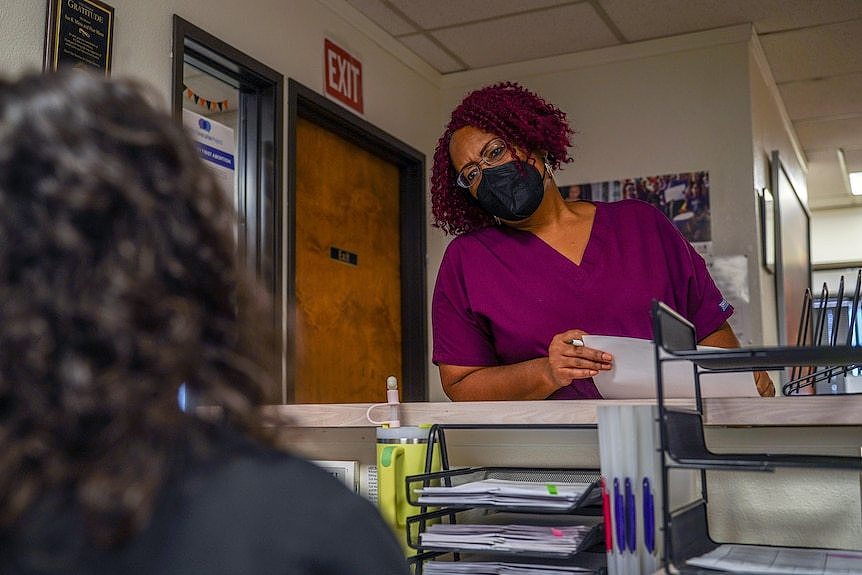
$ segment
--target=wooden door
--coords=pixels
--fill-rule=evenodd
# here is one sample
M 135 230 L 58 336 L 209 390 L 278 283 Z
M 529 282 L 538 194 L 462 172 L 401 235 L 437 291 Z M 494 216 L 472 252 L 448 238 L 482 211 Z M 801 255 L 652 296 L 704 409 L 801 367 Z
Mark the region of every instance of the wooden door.
M 293 334 L 295 371 L 293 401 L 297 403 L 385 402 L 385 382 L 388 375 L 402 376 L 401 291 L 399 237 L 399 172 L 396 166 L 303 118 L 297 118 L 295 146 L 295 279 L 296 323 Z

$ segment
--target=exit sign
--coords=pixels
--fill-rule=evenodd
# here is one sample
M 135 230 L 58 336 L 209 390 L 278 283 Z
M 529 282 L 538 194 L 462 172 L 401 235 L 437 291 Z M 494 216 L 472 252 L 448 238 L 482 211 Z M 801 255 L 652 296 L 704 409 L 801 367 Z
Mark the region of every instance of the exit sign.
M 363 114 L 363 102 L 362 69 L 361 62 L 346 51 L 329 40 L 325 39 L 324 47 L 325 73 L 324 81 L 326 94 L 332 97 L 358 112 Z

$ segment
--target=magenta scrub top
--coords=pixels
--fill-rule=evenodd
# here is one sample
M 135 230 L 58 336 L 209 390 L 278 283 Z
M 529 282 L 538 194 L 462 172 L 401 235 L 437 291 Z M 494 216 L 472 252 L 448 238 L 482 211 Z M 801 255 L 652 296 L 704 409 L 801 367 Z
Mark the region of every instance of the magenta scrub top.
M 500 226 L 484 228 L 455 238 L 448 246 L 439 270 L 432 302 L 433 362 L 459 366 L 491 366 L 512 364 L 546 356 L 552 336 L 574 328 L 593 334 L 652 339 L 651 303 L 654 298 L 667 303 L 694 324 L 698 341 L 720 327 L 734 311 L 718 290 L 708 272 L 704 261 L 662 212 L 651 205 L 636 199 L 609 203 L 595 202 L 596 210 L 591 235 L 579 266 L 531 233 Z M 550 399 L 579 399 L 602 398 L 591 379 L 582 379 L 556 391 Z

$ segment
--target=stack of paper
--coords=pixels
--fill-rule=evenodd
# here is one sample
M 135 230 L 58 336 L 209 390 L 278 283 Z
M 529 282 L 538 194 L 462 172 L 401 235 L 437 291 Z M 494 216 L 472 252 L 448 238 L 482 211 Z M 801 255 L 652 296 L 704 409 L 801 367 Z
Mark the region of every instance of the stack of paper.
M 564 510 L 570 508 L 587 490 L 591 484 L 587 483 L 533 482 L 496 479 L 486 479 L 450 487 L 440 486 L 425 487 L 417 490 L 419 496 L 418 501 L 423 504 L 438 506 L 442 505 L 469 506 L 494 506 L 514 508 L 530 508 L 552 510 Z
M 567 575 L 573 573 L 588 573 L 592 570 L 579 567 L 569 566 L 550 566 L 500 562 L 445 562 L 433 561 L 424 564 L 424 573 L 431 575 L 560 575 Z
M 583 525 L 554 527 L 527 525 L 444 524 L 433 524 L 420 537 L 420 543 L 423 548 L 436 549 L 478 550 L 512 553 L 530 553 L 566 557 L 576 552 L 592 528 Z
M 803 548 L 784 548 L 749 545 L 723 545 L 700 557 L 688 560 L 687 564 L 734 573 L 761 574 L 781 574 L 792 573 L 796 575 L 845 575 L 862 572 L 862 552 L 858 551 Z

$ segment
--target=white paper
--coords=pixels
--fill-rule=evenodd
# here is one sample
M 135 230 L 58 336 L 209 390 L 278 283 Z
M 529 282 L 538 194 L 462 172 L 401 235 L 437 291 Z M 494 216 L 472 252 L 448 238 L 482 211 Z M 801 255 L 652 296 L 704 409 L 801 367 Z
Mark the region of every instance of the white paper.
M 828 575 L 846 575 L 862 573 L 862 551 L 852 551 L 805 548 L 787 548 L 747 545 L 723 545 L 700 557 L 688 560 L 688 564 L 738 573 L 759 574 Z
M 426 531 L 420 534 L 420 542 L 423 548 L 435 549 L 483 550 L 516 553 L 526 553 L 530 552 L 548 554 L 564 557 L 576 553 L 592 527 L 577 525 L 567 525 L 555 527 L 528 525 L 447 524 L 429 525 Z
M 479 505 L 548 509 L 568 509 L 591 485 L 587 483 L 557 482 L 531 482 L 496 479 L 492 478 L 449 487 L 445 486 L 432 486 L 416 489 L 420 503 L 431 505 L 460 505 L 464 506 Z
M 455 562 L 432 561 L 425 563 L 423 570 L 428 575 L 458 575 L 462 574 L 475 575 L 567 575 L 571 573 L 593 573 L 590 569 L 572 566 L 548 566 L 537 564 L 529 564 L 498 562 L 473 562 L 461 561 Z
M 585 335 L 581 338 L 588 347 L 611 353 L 614 357 L 611 370 L 600 372 L 592 378 L 599 391 L 605 399 L 648 399 L 656 397 L 654 343 L 649 340 L 611 336 Z M 702 370 L 701 383 L 703 397 L 759 397 L 752 373 L 711 373 L 707 370 Z M 687 361 L 663 362 L 663 390 L 666 398 L 693 398 L 695 393 L 692 363 Z M 698 345 L 698 349 L 717 349 Z

